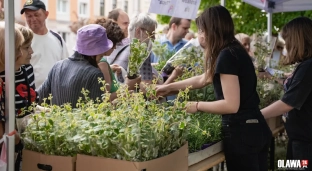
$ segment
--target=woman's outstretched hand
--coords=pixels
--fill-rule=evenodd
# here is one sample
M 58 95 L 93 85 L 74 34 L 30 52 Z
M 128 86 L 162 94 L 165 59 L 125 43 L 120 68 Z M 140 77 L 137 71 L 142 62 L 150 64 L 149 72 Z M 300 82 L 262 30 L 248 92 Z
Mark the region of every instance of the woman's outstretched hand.
M 170 92 L 169 87 L 168 89 L 167 85 L 157 85 L 156 88 L 156 95 L 159 96 L 163 97 L 167 96 Z
M 198 102 L 188 102 L 186 106 L 186 109 L 187 113 L 194 113 L 198 112 L 197 106 L 198 104 Z

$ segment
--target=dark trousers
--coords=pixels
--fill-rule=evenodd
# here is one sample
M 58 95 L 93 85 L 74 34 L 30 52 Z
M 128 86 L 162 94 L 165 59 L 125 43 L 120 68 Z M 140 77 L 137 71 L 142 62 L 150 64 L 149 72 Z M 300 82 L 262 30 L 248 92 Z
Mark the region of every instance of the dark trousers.
M 261 114 L 258 119 L 260 123 L 246 123 L 246 119 L 239 119 L 234 122 L 223 122 L 222 127 L 223 144 L 226 163 L 228 171 L 268 171 L 268 154 L 272 133 L 270 129 L 264 119 Z
M 289 139 L 288 144 L 287 150 L 287 154 L 286 158 L 289 160 L 308 160 L 308 167 L 304 169 L 302 167 L 302 170 L 308 171 L 312 171 L 312 143 L 310 143 L 294 140 Z

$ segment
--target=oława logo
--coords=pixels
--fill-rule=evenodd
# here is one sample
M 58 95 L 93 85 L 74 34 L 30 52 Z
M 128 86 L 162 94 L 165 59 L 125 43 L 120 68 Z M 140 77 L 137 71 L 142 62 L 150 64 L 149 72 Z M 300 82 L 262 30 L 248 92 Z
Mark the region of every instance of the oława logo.
M 278 169 L 281 170 L 304 170 L 308 168 L 308 160 L 285 160 L 287 161 L 283 160 L 278 160 Z

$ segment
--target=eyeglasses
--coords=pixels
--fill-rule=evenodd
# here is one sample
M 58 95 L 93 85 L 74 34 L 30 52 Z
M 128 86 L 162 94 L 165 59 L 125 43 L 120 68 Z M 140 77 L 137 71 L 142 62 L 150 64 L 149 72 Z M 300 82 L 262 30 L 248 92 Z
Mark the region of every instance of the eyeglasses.
M 147 36 L 151 36 L 156 32 L 154 31 L 150 31 L 147 29 L 140 27 L 141 30 L 147 34 L 149 35 Z

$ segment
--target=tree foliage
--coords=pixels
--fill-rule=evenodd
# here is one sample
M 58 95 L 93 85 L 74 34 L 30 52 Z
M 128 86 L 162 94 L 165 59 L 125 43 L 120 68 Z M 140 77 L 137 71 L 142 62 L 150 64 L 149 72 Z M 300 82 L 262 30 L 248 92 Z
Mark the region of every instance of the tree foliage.
M 226 0 L 226 8 L 231 12 L 235 26 L 236 32 L 238 33 L 242 32 L 250 35 L 259 30 L 267 30 L 267 19 L 266 14 L 259 9 L 252 6 L 246 3 L 241 0 Z M 312 17 L 312 11 L 302 11 L 301 12 L 273 13 L 273 29 L 272 27 L 273 34 L 278 32 L 282 28 L 284 24 L 297 17 L 301 16 Z M 199 13 L 206 8 L 216 5 L 220 5 L 220 0 L 202 0 L 199 9 Z M 170 17 L 168 16 L 158 15 L 157 18 L 158 22 L 162 24 L 169 23 Z M 196 27 L 194 22 L 192 22 L 191 29 L 196 31 Z

